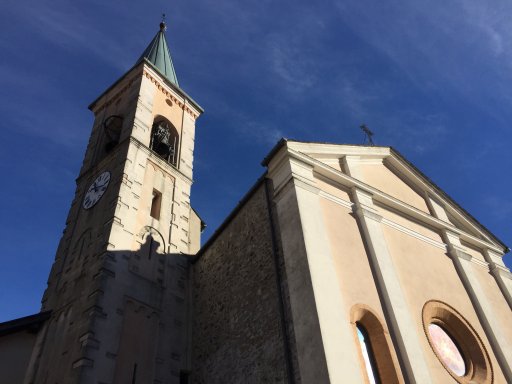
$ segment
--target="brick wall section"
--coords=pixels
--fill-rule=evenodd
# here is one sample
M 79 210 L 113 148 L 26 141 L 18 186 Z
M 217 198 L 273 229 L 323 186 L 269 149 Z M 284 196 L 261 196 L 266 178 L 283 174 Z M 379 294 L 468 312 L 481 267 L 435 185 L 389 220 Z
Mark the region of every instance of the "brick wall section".
M 265 184 L 261 183 L 220 234 L 203 252 L 201 257 L 193 267 L 193 330 L 191 383 L 197 384 L 234 383 L 287 383 L 285 357 L 279 310 L 279 295 L 276 283 L 275 267 L 269 218 L 265 194 Z

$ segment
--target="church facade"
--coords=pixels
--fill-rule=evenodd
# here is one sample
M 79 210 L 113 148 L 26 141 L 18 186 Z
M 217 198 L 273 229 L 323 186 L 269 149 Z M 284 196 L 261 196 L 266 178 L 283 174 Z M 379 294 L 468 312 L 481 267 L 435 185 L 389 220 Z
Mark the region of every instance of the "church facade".
M 38 314 L 0 324 L 0 383 L 304 383 L 512 383 L 512 274 L 501 261 L 508 248 L 402 156 L 391 147 L 359 146 L 281 140 L 263 161 L 266 171 L 206 244 L 200 247 L 201 219 L 190 205 L 196 120 L 203 111 L 199 105 L 179 87 L 162 25 L 134 67 L 90 105 L 95 119 L 73 201 Z
M 193 330 L 194 382 L 210 382 L 208 377 L 222 377 L 218 382 L 270 382 L 279 371 L 282 382 L 310 383 L 510 383 L 512 332 L 508 325 L 512 320 L 511 275 L 501 260 L 506 247 L 392 148 L 312 143 L 282 140 L 264 161 L 267 171 L 216 234 L 200 250 L 193 266 Z

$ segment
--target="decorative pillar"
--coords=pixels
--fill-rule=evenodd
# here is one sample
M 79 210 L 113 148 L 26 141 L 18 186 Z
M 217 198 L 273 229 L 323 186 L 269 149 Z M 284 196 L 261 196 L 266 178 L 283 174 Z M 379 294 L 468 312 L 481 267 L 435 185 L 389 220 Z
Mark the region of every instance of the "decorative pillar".
M 418 329 L 413 320 L 406 302 L 391 256 L 389 252 L 381 225 L 382 218 L 378 213 L 373 204 L 372 195 L 354 186 L 352 193 L 355 205 L 355 211 L 363 232 L 362 236 L 369 252 L 369 259 L 376 278 L 376 285 L 383 299 L 383 306 L 386 310 L 392 331 L 397 343 L 398 353 L 403 363 L 408 382 L 422 384 L 432 383 L 423 349 L 420 343 Z
M 355 204 L 355 212 L 363 231 L 362 236 L 370 255 L 369 259 L 376 278 L 376 285 L 384 301 L 382 304 L 388 315 L 391 330 L 396 339 L 398 350 L 397 352 L 403 362 L 406 378 L 409 383 L 432 383 L 423 349 L 420 344 L 418 332 L 406 303 L 404 294 L 400 285 L 398 277 L 389 252 L 381 225 L 382 218 L 374 207 L 372 195 L 354 186 L 352 190 L 352 197 Z M 346 173 L 357 179 L 362 180 L 362 175 L 358 166 L 358 156 L 346 156 L 341 160 Z
M 359 360 L 357 346 L 338 280 L 320 203 L 319 190 L 315 185 L 312 167 L 293 158 L 286 158 L 278 164 L 273 163 L 269 164 L 269 177 L 273 180 L 274 190 L 274 200 L 277 211 L 294 329 L 301 379 L 303 383 L 327 382 L 333 384 L 364 383 Z
M 502 258 L 502 256 L 491 250 L 488 249 L 484 251 L 484 256 L 489 265 L 490 272 L 494 277 L 510 308 L 512 309 L 512 274 L 504 264 Z
M 478 317 L 493 349 L 496 357 L 508 382 L 512 382 L 511 357 L 512 359 L 512 347 L 501 332 L 502 326 L 495 315 L 492 307 L 478 279 L 473 272 L 473 267 L 471 263 L 472 256 L 466 252 L 460 241 L 459 236 L 447 230 L 443 230 L 443 236 L 448 248 L 448 254 L 452 259 L 463 284 L 472 302 Z M 484 250 L 484 257 L 489 264 L 490 272 L 494 277 L 509 306 L 512 308 L 512 276 L 503 263 L 502 258 L 497 254 L 490 250 Z M 449 222 L 445 209 L 442 205 L 438 203 L 428 195 L 428 201 L 434 216 L 446 222 Z
M 511 366 L 512 350 L 512 346 L 501 331 L 502 327 L 510 325 L 501 325 L 499 320 L 495 315 L 492 307 L 478 279 L 473 272 L 473 267 L 471 263 L 472 256 L 465 252 L 457 235 L 445 230 L 443 232 L 448 248 L 448 254 L 452 259 L 463 284 L 469 295 L 479 319 L 491 345 L 503 373 L 509 383 L 512 383 L 512 371 Z

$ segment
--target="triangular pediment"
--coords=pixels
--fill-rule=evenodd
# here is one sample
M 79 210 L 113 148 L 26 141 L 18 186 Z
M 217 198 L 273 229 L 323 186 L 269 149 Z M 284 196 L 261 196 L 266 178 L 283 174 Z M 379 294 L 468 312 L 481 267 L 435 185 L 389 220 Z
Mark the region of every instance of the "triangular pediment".
M 288 140 L 284 142 L 289 150 L 305 155 L 314 163 L 329 167 L 336 171 L 355 179 L 388 196 L 447 223 L 461 231 L 482 240 L 487 241 L 501 248 L 506 246 L 410 162 L 405 159 L 399 152 L 390 147 L 348 145 L 325 143 L 301 142 Z

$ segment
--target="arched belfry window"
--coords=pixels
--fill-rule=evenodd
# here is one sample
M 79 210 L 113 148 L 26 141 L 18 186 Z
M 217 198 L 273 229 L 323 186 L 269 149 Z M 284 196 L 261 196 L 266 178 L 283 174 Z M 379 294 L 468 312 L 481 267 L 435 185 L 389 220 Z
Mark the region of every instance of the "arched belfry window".
M 379 384 L 381 383 L 380 379 L 378 375 L 378 370 L 375 358 L 368 333 L 366 329 L 360 323 L 356 323 L 357 336 L 360 346 L 364 361 L 367 376 L 370 384 Z
M 103 124 L 104 130 L 107 140 L 105 148 L 107 152 L 108 152 L 118 144 L 120 140 L 123 122 L 123 117 L 118 115 L 112 115 L 105 119 Z
M 177 162 L 177 155 L 179 140 L 179 136 L 175 127 L 167 120 L 159 116 L 155 121 L 152 128 L 150 144 L 150 148 L 169 163 L 176 166 Z

